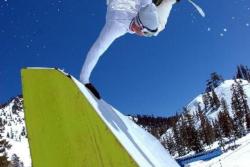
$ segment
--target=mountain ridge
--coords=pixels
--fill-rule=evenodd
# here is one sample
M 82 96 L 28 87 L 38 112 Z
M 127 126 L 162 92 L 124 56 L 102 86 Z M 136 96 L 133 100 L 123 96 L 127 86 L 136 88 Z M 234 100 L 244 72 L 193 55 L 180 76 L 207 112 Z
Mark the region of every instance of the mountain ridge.
M 27 132 L 26 132 L 24 116 L 23 103 L 23 98 L 21 94 L 16 97 L 11 99 L 6 103 L 0 105 L 0 122 L 4 127 L 3 131 L 1 132 L 2 138 L 7 140 L 12 146 L 8 151 L 6 151 L 9 158 L 16 154 L 24 164 L 25 167 L 31 166 L 31 162 L 27 137 Z M 220 99 L 224 98 L 228 106 L 230 115 L 233 116 L 231 107 L 232 89 L 232 85 L 238 83 L 242 86 L 247 96 L 248 105 L 250 105 L 250 83 L 246 80 L 239 79 L 237 80 L 226 80 L 221 83 L 218 87 L 214 88 L 214 92 L 218 97 Z M 191 115 L 196 115 L 199 108 L 204 111 L 205 109 L 205 105 L 203 99 L 204 93 L 201 93 L 186 105 L 187 109 Z M 167 127 L 167 131 L 161 135 L 157 136 L 157 133 L 153 133 L 147 126 L 141 126 L 146 130 L 158 138 L 167 149 L 166 144 L 164 144 L 166 135 L 173 133 L 171 128 L 164 126 L 166 125 L 160 125 Z M 206 116 L 208 117 L 210 121 L 214 120 L 218 115 L 221 109 L 221 106 L 216 109 L 211 108 L 205 112 Z M 177 121 L 174 117 L 168 120 L 168 119 L 164 120 L 164 118 L 160 118 L 161 124 L 168 122 L 172 124 Z M 138 122 L 138 118 L 132 117 L 133 120 L 140 125 Z M 205 92 L 210 94 L 212 92 Z M 162 132 L 165 128 L 161 129 Z

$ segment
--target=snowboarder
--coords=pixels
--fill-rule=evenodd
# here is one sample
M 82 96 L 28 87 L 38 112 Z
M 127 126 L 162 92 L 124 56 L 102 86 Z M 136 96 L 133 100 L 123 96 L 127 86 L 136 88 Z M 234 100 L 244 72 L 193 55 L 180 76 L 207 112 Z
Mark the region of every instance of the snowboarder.
M 145 37 L 149 37 L 156 36 L 164 29 L 168 19 L 171 10 L 173 5 L 181 0 L 152 0 L 134 0 L 107 0 L 107 6 L 106 23 L 96 41 L 91 48 L 88 53 L 85 61 L 82 68 L 80 76 L 80 81 L 100 100 L 100 95 L 93 85 L 89 82 L 90 75 L 96 64 L 101 56 L 117 38 L 121 37 L 127 33 L 134 34 Z

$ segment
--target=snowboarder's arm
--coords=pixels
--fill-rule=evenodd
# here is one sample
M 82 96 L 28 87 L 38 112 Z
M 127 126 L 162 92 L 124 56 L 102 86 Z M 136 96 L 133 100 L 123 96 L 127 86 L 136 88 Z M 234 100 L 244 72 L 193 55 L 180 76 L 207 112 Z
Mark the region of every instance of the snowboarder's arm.
M 98 38 L 91 48 L 88 53 L 81 72 L 80 76 L 80 80 L 84 83 L 88 83 L 90 75 L 96 64 L 101 56 L 109 47 L 115 40 L 116 39 L 123 35 L 127 32 L 126 28 L 119 23 L 118 23 L 114 21 L 108 21 L 105 25 L 100 34 Z

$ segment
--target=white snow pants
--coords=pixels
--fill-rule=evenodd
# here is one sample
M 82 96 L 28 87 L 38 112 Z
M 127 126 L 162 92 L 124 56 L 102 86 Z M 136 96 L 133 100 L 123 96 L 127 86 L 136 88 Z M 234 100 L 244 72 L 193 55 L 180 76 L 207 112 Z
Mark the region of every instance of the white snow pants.
M 91 73 L 93 70 L 99 59 L 108 48 L 114 41 L 116 39 L 125 34 L 127 31 L 121 24 L 115 21 L 108 21 L 103 28 L 98 38 L 89 51 L 86 58 L 81 71 L 80 77 L 80 81 L 85 84 L 90 82 L 89 80 Z

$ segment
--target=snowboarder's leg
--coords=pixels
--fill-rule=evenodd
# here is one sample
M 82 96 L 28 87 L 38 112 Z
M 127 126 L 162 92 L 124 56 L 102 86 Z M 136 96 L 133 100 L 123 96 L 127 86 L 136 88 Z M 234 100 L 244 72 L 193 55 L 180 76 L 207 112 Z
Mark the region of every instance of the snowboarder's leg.
M 80 77 L 80 81 L 85 84 L 90 82 L 89 80 L 91 73 L 93 70 L 99 59 L 101 55 L 102 54 L 98 54 L 94 53 L 96 51 L 93 48 L 96 46 L 94 45 L 99 45 L 99 42 L 101 41 L 97 41 L 92 47 L 89 52 L 86 58 L 81 71 Z
M 116 39 L 123 35 L 127 32 L 126 28 L 120 24 L 114 21 L 108 21 L 105 25 L 100 34 L 98 38 L 94 44 L 91 48 L 87 55 L 86 59 L 82 68 L 80 76 L 80 81 L 84 84 L 91 82 L 89 80 L 91 73 L 93 70 L 99 59 L 103 54 L 109 47 L 114 41 Z

